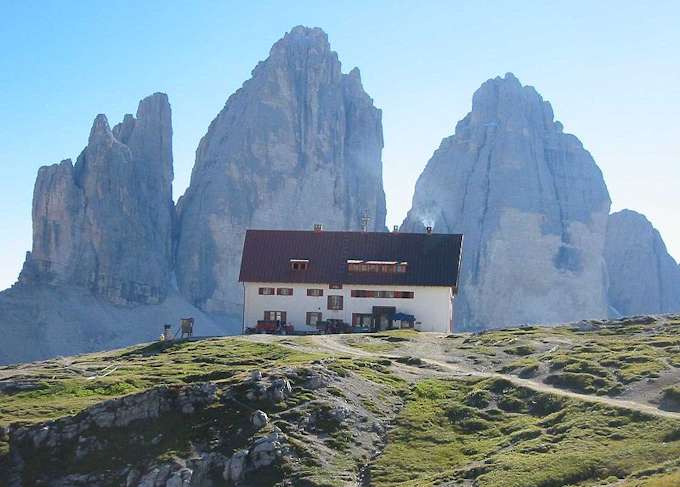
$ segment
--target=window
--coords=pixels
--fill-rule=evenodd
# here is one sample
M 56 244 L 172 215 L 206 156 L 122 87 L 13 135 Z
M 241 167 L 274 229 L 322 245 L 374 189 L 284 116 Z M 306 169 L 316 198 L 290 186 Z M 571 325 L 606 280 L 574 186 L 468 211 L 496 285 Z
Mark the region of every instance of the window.
M 294 295 L 293 294 L 293 288 L 277 288 L 277 295 L 288 296 Z
M 316 326 L 318 322 L 322 321 L 322 313 L 320 312 L 307 312 L 306 315 L 306 324 L 310 326 Z
M 285 311 L 265 311 L 264 314 L 264 320 L 269 321 L 280 321 L 284 323 L 286 322 L 286 318 L 287 316 Z
M 307 289 L 307 296 L 311 296 L 316 297 L 323 296 L 323 289 L 318 289 L 311 288 Z
M 348 272 L 388 273 L 403 273 L 407 272 L 408 262 L 402 261 L 370 261 L 356 260 L 352 259 L 347 261 L 348 268 Z
M 372 324 L 372 320 L 373 316 L 371 314 L 353 313 L 352 316 L 352 325 L 356 327 L 370 327 Z
M 290 261 L 291 269 L 297 271 L 304 271 L 308 269 L 309 264 L 309 260 L 305 259 L 290 259 Z
M 329 288 L 332 289 L 342 289 L 342 284 L 329 284 Z
M 365 290 L 351 290 L 351 297 L 362 298 L 389 298 L 410 299 L 414 299 L 414 292 L 408 291 L 387 291 Z
M 330 310 L 342 310 L 343 308 L 343 296 L 339 295 L 329 295 L 327 301 L 327 308 Z
M 260 288 L 259 289 L 259 294 L 262 295 L 274 295 L 274 288 L 268 287 L 262 287 Z

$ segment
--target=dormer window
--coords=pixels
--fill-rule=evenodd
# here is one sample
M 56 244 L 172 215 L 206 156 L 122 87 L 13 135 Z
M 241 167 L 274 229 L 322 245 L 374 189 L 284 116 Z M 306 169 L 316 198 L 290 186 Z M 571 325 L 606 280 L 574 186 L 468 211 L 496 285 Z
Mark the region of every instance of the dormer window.
M 347 260 L 347 266 L 348 272 L 377 273 L 403 273 L 407 272 L 408 266 L 408 262 L 404 261 L 388 261 L 366 260 L 353 259 L 351 260 Z
M 307 259 L 290 259 L 290 264 L 291 270 L 296 271 L 304 271 L 308 269 L 309 264 L 309 260 Z

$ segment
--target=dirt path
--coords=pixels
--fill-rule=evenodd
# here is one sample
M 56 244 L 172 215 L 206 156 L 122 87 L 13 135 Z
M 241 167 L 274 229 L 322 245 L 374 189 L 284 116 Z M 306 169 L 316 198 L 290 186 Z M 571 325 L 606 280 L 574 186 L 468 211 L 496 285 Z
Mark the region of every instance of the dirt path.
M 472 376 L 488 378 L 499 378 L 507 380 L 516 385 L 528 388 L 537 391 L 615 407 L 633 410 L 659 417 L 675 419 L 680 419 L 680 413 L 661 410 L 653 406 L 632 401 L 617 399 L 609 397 L 595 396 L 574 392 L 554 387 L 540 382 L 511 375 L 479 370 L 460 364 L 452 364 L 427 358 L 422 356 L 418 356 L 423 362 L 434 366 L 447 375 L 456 377 L 467 376 Z M 341 343 L 342 335 L 322 335 L 310 337 L 314 344 L 320 348 L 339 354 L 361 357 L 372 358 L 382 357 L 395 358 L 400 356 L 392 353 L 376 353 L 352 347 Z M 415 368 L 399 364 L 394 364 L 400 367 Z

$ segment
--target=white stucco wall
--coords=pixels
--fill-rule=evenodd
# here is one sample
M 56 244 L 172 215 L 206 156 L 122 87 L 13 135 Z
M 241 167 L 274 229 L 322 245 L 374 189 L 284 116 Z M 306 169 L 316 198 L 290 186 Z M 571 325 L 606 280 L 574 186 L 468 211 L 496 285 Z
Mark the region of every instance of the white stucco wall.
M 305 325 L 307 312 L 322 312 L 322 320 L 337 319 L 352 324 L 352 313 L 362 313 L 371 314 L 373 306 L 395 307 L 397 312 L 414 315 L 416 319 L 416 329 L 423 331 L 431 331 L 447 333 L 451 331 L 451 320 L 453 309 L 451 288 L 447 287 L 362 285 L 344 285 L 342 289 L 330 289 L 328 284 L 245 283 L 245 295 L 244 318 L 245 326 L 255 326 L 258 320 L 264 319 L 264 311 L 285 311 L 287 315 L 287 322 L 294 325 L 296 330 L 308 330 Z M 394 291 L 409 291 L 414 293 L 414 299 L 400 298 L 365 298 L 351 297 L 352 289 Z M 258 289 L 262 287 L 282 288 L 281 287 L 293 288 L 293 296 L 267 295 L 260 295 Z M 340 295 L 344 297 L 343 310 L 327 310 L 327 295 Z M 318 297 L 307 296 L 307 288 L 316 288 L 323 289 L 323 296 Z

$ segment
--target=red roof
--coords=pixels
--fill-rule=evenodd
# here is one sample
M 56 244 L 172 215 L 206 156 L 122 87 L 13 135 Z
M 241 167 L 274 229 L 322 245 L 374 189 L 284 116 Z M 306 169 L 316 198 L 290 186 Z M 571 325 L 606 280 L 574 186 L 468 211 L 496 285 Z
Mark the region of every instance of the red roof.
M 245 239 L 239 281 L 248 282 L 388 285 L 439 286 L 457 287 L 463 235 L 459 234 L 441 234 L 329 231 L 247 230 Z M 403 273 L 348 272 L 348 260 L 408 262 L 407 271 Z M 307 270 L 292 270 L 290 260 L 310 260 Z

